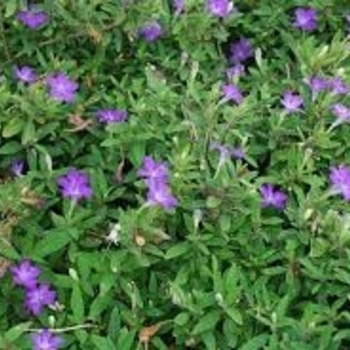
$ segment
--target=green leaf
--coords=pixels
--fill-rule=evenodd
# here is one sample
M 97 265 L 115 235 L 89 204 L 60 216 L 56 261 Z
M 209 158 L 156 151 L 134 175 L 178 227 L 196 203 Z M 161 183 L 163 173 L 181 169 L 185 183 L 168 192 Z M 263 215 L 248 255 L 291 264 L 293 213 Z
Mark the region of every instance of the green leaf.
M 22 119 L 18 118 L 13 118 L 7 123 L 3 129 L 2 134 L 3 137 L 5 138 L 9 138 L 18 134 L 22 131 L 24 125 L 24 121 Z
M 260 350 L 267 342 L 269 338 L 269 336 L 265 334 L 262 334 L 250 340 L 239 349 L 240 350 Z
M 135 331 L 129 331 L 125 328 L 124 328 L 120 331 L 118 341 L 116 348 L 119 350 L 131 350 L 133 345 L 134 340 L 136 333 Z
M 216 325 L 220 319 L 221 312 L 217 310 L 213 310 L 202 317 L 198 323 L 195 326 L 192 332 L 193 335 L 197 335 L 201 333 L 215 329 Z
M 229 307 L 225 309 L 226 312 L 230 317 L 233 321 L 239 325 L 243 325 L 243 321 L 241 313 L 235 308 L 233 307 Z
M 26 322 L 17 325 L 13 327 L 5 333 L 4 337 L 5 341 L 12 342 L 16 341 L 19 338 L 26 332 L 27 332 L 30 327 L 32 324 L 32 322 Z
M 1 147 L 0 148 L 0 154 L 3 155 L 9 155 L 18 153 L 22 148 L 21 144 L 16 141 L 8 141 Z
M 0 255 L 4 257 L 9 259 L 16 260 L 20 258 L 20 256 L 19 254 L 11 244 L 11 243 L 6 240 L 5 238 L 1 237 L 0 238 Z
M 112 338 L 117 337 L 121 327 L 121 320 L 119 310 L 117 307 L 114 307 L 110 316 L 110 318 L 108 328 L 108 333 Z
M 84 302 L 81 290 L 79 286 L 80 285 L 74 284 L 73 289 L 71 297 L 71 308 L 73 313 L 74 319 L 76 323 L 82 323 L 84 320 Z
M 73 228 L 57 228 L 47 231 L 43 239 L 36 244 L 34 251 L 35 255 L 42 258 L 47 256 L 53 253 L 58 251 L 70 243 L 75 235 L 77 230 Z
M 108 338 L 103 337 L 95 335 L 93 335 L 92 334 L 91 339 L 97 350 L 113 350 L 120 349 L 115 347 L 112 341 Z
M 169 249 L 168 250 L 165 255 L 165 259 L 168 260 L 173 259 L 180 256 L 185 254 L 190 250 L 190 246 L 189 243 L 185 242 L 184 243 L 178 244 L 174 246 Z

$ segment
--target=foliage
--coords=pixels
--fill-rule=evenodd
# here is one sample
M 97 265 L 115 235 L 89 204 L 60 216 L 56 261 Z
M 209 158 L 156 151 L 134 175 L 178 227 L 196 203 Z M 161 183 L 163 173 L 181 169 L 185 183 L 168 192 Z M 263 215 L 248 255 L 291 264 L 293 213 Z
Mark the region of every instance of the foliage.
M 350 9 L 347 1 L 322 0 L 304 1 L 247 0 L 234 3 L 237 11 L 222 19 L 209 14 L 204 0 L 187 0 L 183 12 L 175 15 L 172 3 L 165 0 L 44 0 L 41 6 L 51 21 L 37 30 L 31 30 L 17 20 L 16 14 L 26 6 L 23 0 L 8 0 L 0 3 L 0 211 L 0 275 L 4 273 L 0 286 L 0 349 L 31 349 L 30 334 L 39 329 L 51 329 L 64 338 L 64 349 L 239 349 L 243 350 L 274 349 L 346 349 L 350 347 L 349 314 L 350 256 L 350 211 L 348 201 L 329 191 L 329 167 L 350 164 L 348 125 L 344 123 L 331 129 L 334 118 L 330 107 L 336 103 L 350 103 L 349 96 L 321 92 L 314 101 L 306 80 L 311 76 L 338 77 L 350 83 L 348 34 L 344 15 Z M 17 263 L 28 258 L 42 269 L 42 279 L 56 289 L 58 302 L 37 317 L 28 315 L 23 306 L 24 291 L 14 285 L 8 265 Z M 168 165 L 169 185 L 178 202 L 176 208 L 167 210 L 159 206 L 147 205 L 147 188 L 138 173 L 147 154 Z M 246 63 L 246 74 L 232 79 L 244 95 L 243 103 L 236 104 L 221 98 L 221 86 L 226 83 L 230 43 L 248 37 L 253 49 L 253 56 Z M 56 181 L 72 167 L 83 170 L 90 178 L 93 195 L 76 203 L 62 196 Z M 47 76 L 60 71 L 80 84 L 74 103 L 62 103 L 52 98 L 45 83 Z M 311 33 L 292 26 L 296 6 L 311 6 L 319 11 L 318 29 Z M 283 210 L 262 207 L 260 188 L 270 182 L 287 193 L 287 206 Z M 279 101 L 286 90 L 298 92 L 304 99 L 303 112 L 286 115 Z M 100 123 L 96 117 L 97 110 L 115 108 L 128 111 L 128 120 L 118 123 Z M 162 37 L 150 43 L 138 35 L 138 29 L 153 21 L 158 21 L 163 29 Z M 13 75 L 14 66 L 31 66 L 40 76 L 34 84 L 22 84 Z M 243 148 L 244 158 L 220 158 L 220 152 L 210 146 L 213 142 Z M 12 162 L 20 159 L 26 163 L 26 172 L 15 177 L 10 170 Z

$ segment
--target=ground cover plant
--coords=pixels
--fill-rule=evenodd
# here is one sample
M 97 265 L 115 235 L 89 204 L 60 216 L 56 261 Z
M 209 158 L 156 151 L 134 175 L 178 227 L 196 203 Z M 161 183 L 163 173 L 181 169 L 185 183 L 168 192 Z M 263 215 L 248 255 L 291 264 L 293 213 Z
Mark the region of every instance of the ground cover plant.
M 122 350 L 145 349 L 243 349 L 329 350 L 350 348 L 350 158 L 349 151 L 350 111 L 350 4 L 344 0 L 241 0 L 65 0 L 34 2 L 7 0 L 0 4 L 0 349 L 40 350 L 73 349 Z

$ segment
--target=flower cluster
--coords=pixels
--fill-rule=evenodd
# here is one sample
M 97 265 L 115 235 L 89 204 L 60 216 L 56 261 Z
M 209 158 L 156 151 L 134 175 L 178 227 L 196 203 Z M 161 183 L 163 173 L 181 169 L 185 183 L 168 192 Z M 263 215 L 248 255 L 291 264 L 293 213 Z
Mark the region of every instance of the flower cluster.
M 146 156 L 143 161 L 143 165 L 138 172 L 138 176 L 144 179 L 144 181 L 148 188 L 147 201 L 148 205 L 157 205 L 161 206 L 166 209 L 170 209 L 174 208 L 177 204 L 177 199 L 172 195 L 171 190 L 168 183 L 169 172 L 167 166 L 164 162 L 157 162 L 150 156 Z
M 38 281 L 41 271 L 38 267 L 34 265 L 28 260 L 24 260 L 16 266 L 12 266 L 10 270 L 12 274 L 14 283 L 19 286 L 24 287 L 25 291 L 25 305 L 27 310 L 32 314 L 36 316 L 40 315 L 46 306 L 53 305 L 56 301 L 56 292 L 52 290 L 48 284 L 43 284 Z

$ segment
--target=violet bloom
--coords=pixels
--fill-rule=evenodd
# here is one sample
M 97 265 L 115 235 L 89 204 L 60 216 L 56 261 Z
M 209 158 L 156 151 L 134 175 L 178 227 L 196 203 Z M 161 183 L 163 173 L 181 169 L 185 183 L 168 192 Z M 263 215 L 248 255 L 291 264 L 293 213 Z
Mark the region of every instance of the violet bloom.
M 243 148 L 239 147 L 238 148 L 234 148 L 231 153 L 234 158 L 239 159 L 244 159 L 245 157 L 245 150 L 244 152 Z
M 341 103 L 337 103 L 333 105 L 332 110 L 333 113 L 337 118 L 340 122 L 350 122 L 350 109 L 342 104 Z
M 238 63 L 233 66 L 226 69 L 226 75 L 228 79 L 230 79 L 244 75 L 245 71 L 245 68 L 243 64 Z
M 231 14 L 233 12 L 234 8 L 233 3 L 229 0 L 208 0 L 207 3 L 207 8 L 211 15 L 218 17 L 224 18 Z
M 176 198 L 172 194 L 170 189 L 167 183 L 161 180 L 152 180 L 147 182 L 148 187 L 147 202 L 150 205 L 158 205 L 166 209 L 172 209 L 176 206 L 178 202 Z
M 228 147 L 219 143 L 215 141 L 211 143 L 210 148 L 210 149 L 214 150 L 218 150 L 220 155 L 219 161 L 218 168 L 222 167 L 230 158 L 232 153 L 231 154 L 231 149 Z
M 329 88 L 329 83 L 325 78 L 318 76 L 311 76 L 307 81 L 312 93 L 312 100 L 315 101 L 317 97 L 318 93 Z
M 19 286 L 22 286 L 28 289 L 34 288 L 37 284 L 37 279 L 40 274 L 41 274 L 41 270 L 30 262 L 29 260 L 23 260 L 21 263 L 16 266 L 9 267 L 12 274 L 14 283 Z
M 341 166 L 331 168 L 329 177 L 331 184 L 331 191 L 335 194 L 341 194 L 346 201 L 350 201 L 350 168 L 346 166 L 342 165 L 339 165 Z
M 46 24 L 49 20 L 49 16 L 43 11 L 35 7 L 35 5 L 31 5 L 27 10 L 23 10 L 18 13 L 17 15 L 17 19 L 23 24 L 28 27 L 32 29 L 37 29 L 42 26 Z
M 345 122 L 350 123 L 350 109 L 342 104 L 341 103 L 337 103 L 332 106 L 332 112 L 336 117 L 336 119 L 332 124 L 328 130 L 328 132 L 332 131 L 335 127 Z
M 148 179 L 156 179 L 166 181 L 169 173 L 165 162 L 157 162 L 150 156 L 146 156 L 143 160 L 142 168 L 140 168 L 138 172 L 138 176 Z
M 42 330 L 35 334 L 31 335 L 32 343 L 33 347 L 31 348 L 34 350 L 56 350 L 60 348 L 63 344 L 63 340 L 64 339 L 59 336 L 53 334 L 53 333 L 46 329 L 42 329 Z
M 83 172 L 73 168 L 69 169 L 66 175 L 59 178 L 57 182 L 60 188 L 62 194 L 64 198 L 69 198 L 74 201 L 77 201 L 84 198 L 90 198 L 92 195 L 92 190 L 90 186 L 89 180 L 89 176 Z
M 17 80 L 21 81 L 24 83 L 30 84 L 34 83 L 37 79 L 37 75 L 34 70 L 31 67 L 27 66 L 17 67 L 17 65 L 14 69 L 14 74 Z
M 127 111 L 123 110 L 111 109 L 104 109 L 97 111 L 96 115 L 100 122 L 103 123 L 116 123 L 125 121 L 127 119 L 128 115 Z
M 284 107 L 286 112 L 289 113 L 300 112 L 303 105 L 303 99 L 301 95 L 297 94 L 294 93 L 290 91 L 286 91 L 283 96 L 281 100 L 281 102 Z
M 173 4 L 174 14 L 177 16 L 181 14 L 183 12 L 184 8 L 185 5 L 184 0 L 173 0 Z
M 232 101 L 238 105 L 242 103 L 243 99 L 243 96 L 241 92 L 238 87 L 232 84 L 226 84 L 222 86 L 222 93 L 224 97 L 225 101 L 226 100 Z
M 344 95 L 348 94 L 350 90 L 349 87 L 341 78 L 337 77 L 329 80 L 328 84 L 331 89 L 331 94 L 334 95 Z
M 230 61 L 236 63 L 244 62 L 248 59 L 253 56 L 253 51 L 250 43 L 248 39 L 244 38 L 241 38 L 240 40 L 236 42 L 231 44 L 230 51 Z
M 149 24 L 148 24 L 141 28 L 138 33 L 142 37 L 147 41 L 149 42 L 153 42 L 155 41 L 163 35 L 163 30 L 161 26 L 158 22 L 154 22 Z
M 311 8 L 297 8 L 295 11 L 295 19 L 294 24 L 293 22 L 294 27 L 301 29 L 305 31 L 314 31 L 317 27 L 317 12 L 315 9 Z
M 218 142 L 215 141 L 211 143 L 210 148 L 210 149 L 214 150 L 218 150 L 220 155 L 219 161 L 218 168 L 222 167 L 225 162 L 228 161 L 232 156 L 236 159 L 242 159 L 245 157 L 245 153 L 243 149 L 241 147 L 235 148 L 223 145 Z
M 271 184 L 265 184 L 261 186 L 260 191 L 261 196 L 262 200 L 262 206 L 265 207 L 273 207 L 280 210 L 285 208 L 287 199 L 287 195 L 282 191 L 278 190 Z
M 350 15 L 348 15 L 345 17 L 347 24 L 348 28 L 347 29 L 350 34 Z
M 45 306 L 53 305 L 56 301 L 56 292 L 50 289 L 50 286 L 46 284 L 42 284 L 30 289 L 26 290 L 26 296 L 25 305 L 28 311 L 34 315 L 39 315 L 43 310 Z
M 49 93 L 51 97 L 58 101 L 62 102 L 71 103 L 75 100 L 76 96 L 76 90 L 79 88 L 78 83 L 70 79 L 65 73 L 59 73 L 54 75 L 50 75 L 46 80 L 47 86 L 50 88 Z
M 11 167 L 11 171 L 15 176 L 19 177 L 23 176 L 24 169 L 25 163 L 24 165 L 24 161 L 20 160 L 15 160 L 17 161 L 12 162 Z

